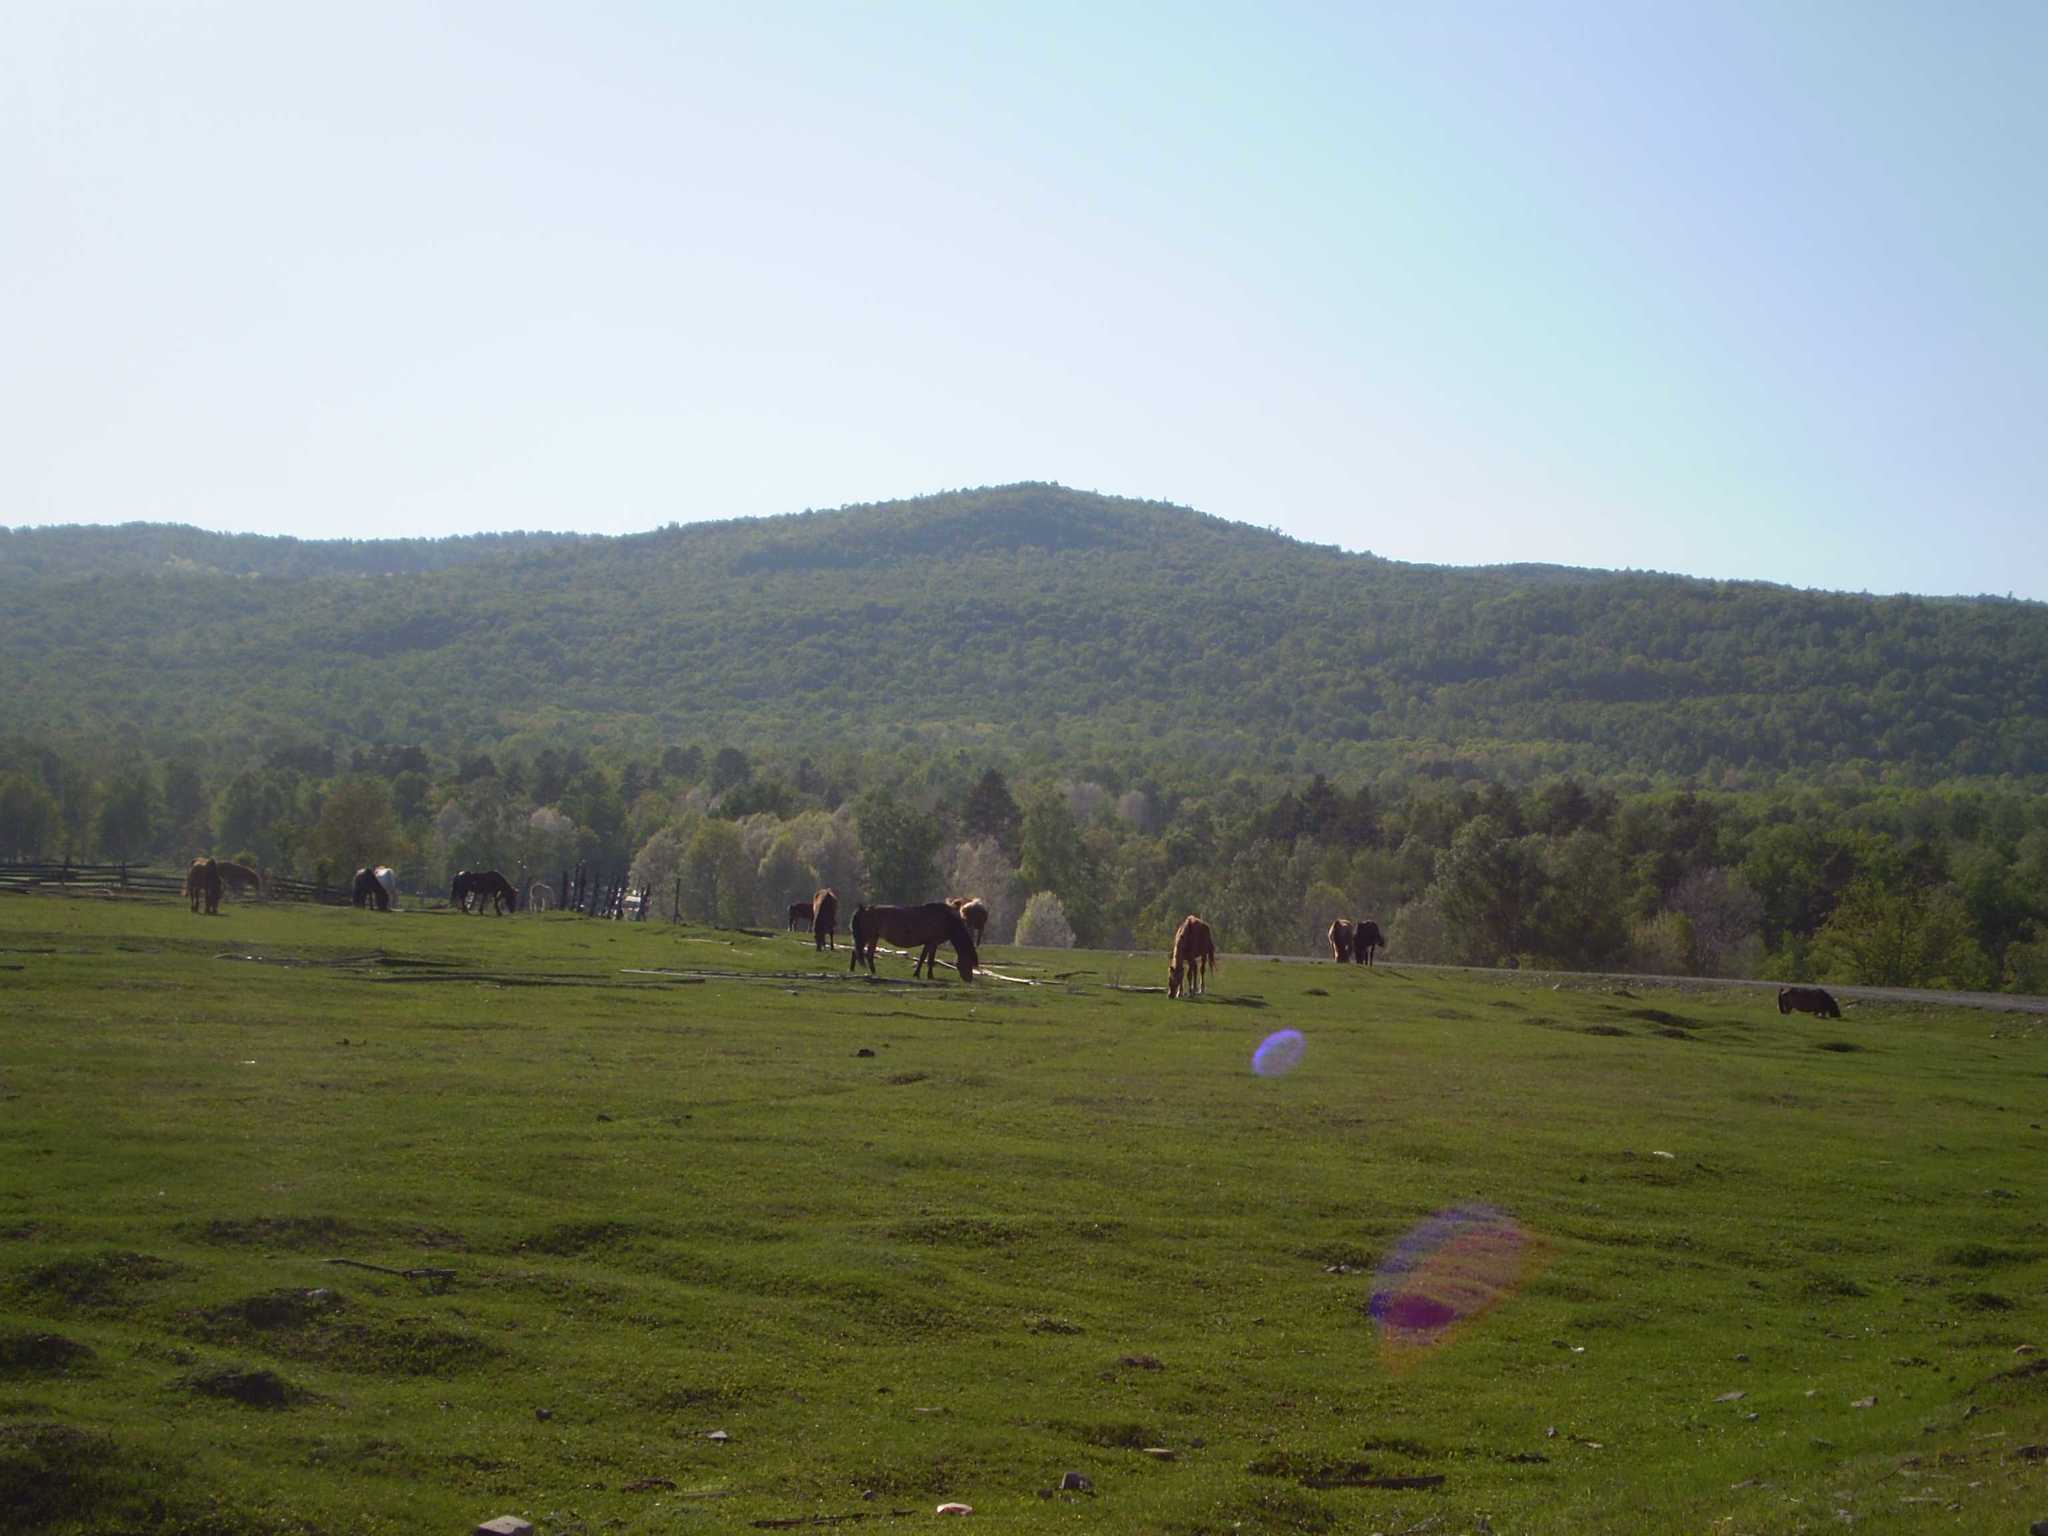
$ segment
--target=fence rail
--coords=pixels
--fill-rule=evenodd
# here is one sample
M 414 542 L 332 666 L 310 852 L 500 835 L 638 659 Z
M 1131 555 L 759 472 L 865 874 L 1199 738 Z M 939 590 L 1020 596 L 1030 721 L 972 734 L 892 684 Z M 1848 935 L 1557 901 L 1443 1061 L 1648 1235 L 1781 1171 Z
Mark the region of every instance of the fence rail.
M 21 892 L 52 886 L 73 890 L 127 891 L 142 894 L 183 895 L 185 870 L 133 864 L 93 864 L 66 862 L 0 862 L 0 889 Z M 228 899 L 266 899 L 300 901 L 346 906 L 351 901 L 351 890 L 275 876 L 266 879 L 262 891 L 253 897 L 229 890 Z

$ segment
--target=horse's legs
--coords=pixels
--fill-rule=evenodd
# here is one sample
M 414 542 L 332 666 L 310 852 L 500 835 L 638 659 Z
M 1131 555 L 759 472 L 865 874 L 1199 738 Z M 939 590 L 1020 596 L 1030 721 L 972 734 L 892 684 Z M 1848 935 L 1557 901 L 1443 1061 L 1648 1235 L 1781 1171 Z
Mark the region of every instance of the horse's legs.
M 923 968 L 925 979 L 935 979 L 935 958 L 937 942 L 935 939 L 924 946 L 919 961 Z M 917 975 L 917 967 L 914 966 L 913 976 Z

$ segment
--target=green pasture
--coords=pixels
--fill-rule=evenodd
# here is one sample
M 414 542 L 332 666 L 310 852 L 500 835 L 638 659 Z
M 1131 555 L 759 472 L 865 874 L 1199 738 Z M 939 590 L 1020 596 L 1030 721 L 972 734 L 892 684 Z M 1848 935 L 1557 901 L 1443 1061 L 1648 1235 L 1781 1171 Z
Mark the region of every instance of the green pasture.
M 988 1530 L 1162 1532 L 2022 1531 L 2048 1509 L 2048 1352 L 2048 1098 L 2048 1035 L 2039 1021 L 1965 1010 L 1858 1004 L 1840 1021 L 1780 1017 L 1768 995 L 1658 992 L 1226 958 L 1207 998 L 1169 1002 L 1162 956 L 993 950 L 995 969 L 1041 983 L 911 984 L 902 958 L 871 985 L 791 936 L 548 918 L 238 905 L 209 920 L 168 901 L 0 896 L 0 1531 L 449 1535 L 515 1513 L 547 1535 L 915 1525 L 956 1499 Z M 1526 1236 L 1526 1281 L 1412 1362 L 1384 1353 L 1367 1310 L 1375 1268 L 1418 1221 L 1469 1204 L 1496 1208 Z M 1291 1075 L 1254 1077 L 1252 1049 L 1282 1027 L 1307 1039 Z

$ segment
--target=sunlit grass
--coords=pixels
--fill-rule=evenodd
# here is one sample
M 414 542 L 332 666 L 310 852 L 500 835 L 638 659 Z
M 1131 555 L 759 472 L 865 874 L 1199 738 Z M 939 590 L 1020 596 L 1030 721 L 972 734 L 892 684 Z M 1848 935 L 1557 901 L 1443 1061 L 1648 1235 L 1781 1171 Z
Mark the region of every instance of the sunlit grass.
M 1010 1530 L 1385 1530 L 1776 1531 L 1868 1520 L 1875 1529 L 2017 1529 L 2039 1515 L 2048 1372 L 2015 1348 L 2048 1341 L 2048 1225 L 2039 1214 L 2047 1058 L 2040 1033 L 2001 1015 L 1862 1006 L 1841 1022 L 1779 1017 L 1769 997 L 1575 991 L 1406 971 L 1226 961 L 1208 998 L 1185 1004 L 1105 984 L 1154 985 L 1159 957 L 992 951 L 996 969 L 1043 984 L 870 985 L 791 937 L 549 919 L 242 906 L 209 921 L 167 903 L 0 899 L 0 993 L 0 1528 L 56 1531 L 447 1532 L 516 1512 L 550 1532 L 741 1530 L 751 1521 L 859 1512 L 863 1529 L 958 1498 Z M 1542 1252 L 1521 1289 L 1412 1363 L 1383 1353 L 1367 1313 L 1375 1268 L 1418 1220 L 1474 1203 L 1502 1211 Z M 1305 1037 L 1293 1071 L 1255 1077 L 1252 1051 L 1282 1027 Z M 1072 1470 L 1093 1490 L 1041 1498 Z M 1437 1477 L 1437 1487 L 1317 1486 Z

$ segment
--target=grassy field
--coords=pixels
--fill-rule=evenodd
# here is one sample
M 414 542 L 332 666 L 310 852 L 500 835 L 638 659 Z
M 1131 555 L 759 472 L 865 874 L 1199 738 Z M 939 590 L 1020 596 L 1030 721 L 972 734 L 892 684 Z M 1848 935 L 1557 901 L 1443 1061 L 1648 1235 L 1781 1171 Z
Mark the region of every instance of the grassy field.
M 165 901 L 0 897 L 0 1531 L 454 1533 L 511 1512 L 553 1536 L 919 1522 L 953 1499 L 998 1531 L 1259 1532 L 2021 1531 L 2047 1513 L 2048 1338 L 2048 1033 L 2039 1019 L 1866 1005 L 1839 1021 L 1779 1017 L 1771 1000 L 1226 959 L 1206 999 L 1117 990 L 1163 981 L 1161 957 L 995 950 L 996 969 L 1044 984 L 909 985 L 906 959 L 870 985 L 791 937 L 547 918 L 245 906 L 206 920 Z M 1368 1312 L 1376 1270 L 1419 1221 L 1477 1205 L 1521 1234 L 1521 1281 L 1429 1349 L 1389 1351 Z M 1254 1076 L 1252 1050 L 1282 1027 L 1306 1040 L 1292 1073 Z

